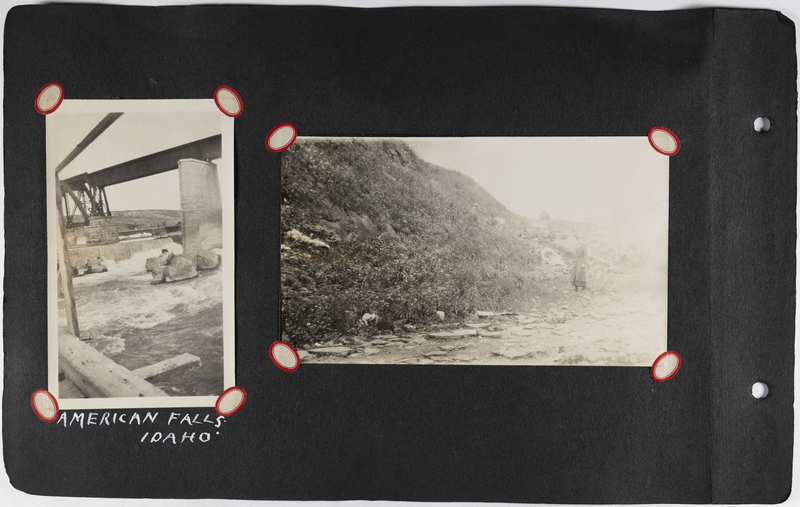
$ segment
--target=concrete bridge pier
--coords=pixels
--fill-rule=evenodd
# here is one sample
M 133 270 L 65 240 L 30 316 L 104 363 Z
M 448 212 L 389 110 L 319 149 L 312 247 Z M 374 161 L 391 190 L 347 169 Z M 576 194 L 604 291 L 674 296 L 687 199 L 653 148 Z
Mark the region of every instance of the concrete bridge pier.
M 193 159 L 181 159 L 178 163 L 181 199 L 181 208 L 183 216 L 182 236 L 183 252 L 195 252 L 199 249 L 205 249 L 222 248 L 222 208 L 217 166 L 209 162 Z

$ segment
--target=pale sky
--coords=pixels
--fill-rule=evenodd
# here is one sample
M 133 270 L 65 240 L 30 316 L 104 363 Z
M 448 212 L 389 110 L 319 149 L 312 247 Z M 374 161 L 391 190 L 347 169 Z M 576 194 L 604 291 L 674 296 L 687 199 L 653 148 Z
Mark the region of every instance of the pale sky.
M 527 137 L 409 138 L 403 139 L 421 158 L 444 168 L 456 170 L 472 178 L 512 212 L 537 219 L 543 209 L 552 217 L 600 225 L 650 243 L 666 241 L 668 220 L 669 157 L 654 151 L 646 136 L 638 137 Z
M 65 179 L 85 172 L 90 173 L 123 162 L 221 133 L 220 112 L 167 112 L 126 112 L 107 129 L 59 174 L 60 178 Z M 172 171 L 162 174 L 107 187 L 106 191 L 111 211 L 155 209 L 180 209 L 180 199 L 178 171 Z M 81 140 L 104 118 L 107 113 L 58 113 L 54 115 L 55 160 L 62 161 Z
M 544 209 L 553 217 L 600 225 L 650 243 L 667 241 L 669 158 L 656 152 L 650 145 L 646 136 L 636 137 L 525 137 L 407 138 L 403 139 L 421 158 L 439 166 L 458 171 L 472 178 L 512 212 L 537 219 Z M 216 134 L 221 133 L 220 112 L 184 112 L 126 112 L 61 172 L 62 179 L 96 170 Z M 180 209 L 180 196 L 177 170 L 106 188 L 111 210 Z M 107 113 L 64 112 L 53 114 L 55 139 L 53 160 L 61 161 Z

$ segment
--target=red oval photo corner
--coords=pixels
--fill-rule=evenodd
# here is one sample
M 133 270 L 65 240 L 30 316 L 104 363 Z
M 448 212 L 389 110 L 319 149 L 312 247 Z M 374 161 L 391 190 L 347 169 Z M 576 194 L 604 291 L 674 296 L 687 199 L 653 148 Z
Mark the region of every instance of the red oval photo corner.
M 34 105 L 37 112 L 44 115 L 54 112 L 62 103 L 64 96 L 64 91 L 62 86 L 58 82 L 53 82 L 42 87 L 39 91 L 36 96 Z
M 276 341 L 271 346 L 269 352 L 271 358 L 275 365 L 284 371 L 291 372 L 297 370 L 300 365 L 300 357 L 295 348 L 283 341 Z
M 670 379 L 676 375 L 681 366 L 682 359 L 678 353 L 673 351 L 667 351 L 659 356 L 652 365 L 651 370 L 651 375 L 654 380 L 658 382 L 662 382 Z
M 231 416 L 241 410 L 247 398 L 246 393 L 242 388 L 235 386 L 226 390 L 219 396 L 215 405 L 215 409 L 218 414 L 225 417 Z
M 59 411 L 58 404 L 54 396 L 46 390 L 41 389 L 34 391 L 31 397 L 31 405 L 35 414 L 43 421 L 47 423 L 51 423 L 57 419 Z
M 270 151 L 277 152 L 284 151 L 292 145 L 296 139 L 298 134 L 295 126 L 290 123 L 283 123 L 272 129 L 268 135 L 265 142 L 266 146 Z
M 221 86 L 216 89 L 214 96 L 215 103 L 222 113 L 231 117 L 237 117 L 243 113 L 243 103 L 241 98 L 237 92 L 228 86 Z
M 658 126 L 651 129 L 648 134 L 648 139 L 652 147 L 657 151 L 662 154 L 669 156 L 675 155 L 680 149 L 680 142 L 676 134 L 669 130 L 663 127 Z

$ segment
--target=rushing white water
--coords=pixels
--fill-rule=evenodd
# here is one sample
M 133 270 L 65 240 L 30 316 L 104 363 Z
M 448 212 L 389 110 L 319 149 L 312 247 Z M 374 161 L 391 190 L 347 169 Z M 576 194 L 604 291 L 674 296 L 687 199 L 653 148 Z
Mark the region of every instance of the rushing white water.
M 70 259 L 77 260 L 93 258 L 99 256 L 106 260 L 111 261 L 118 262 L 122 260 L 130 259 L 135 254 L 145 252 L 151 252 L 156 249 L 166 248 L 172 250 L 180 245 L 176 243 L 170 238 L 144 238 L 140 239 L 100 245 L 78 246 L 69 248 Z
M 88 340 L 100 352 L 128 369 L 133 370 L 188 352 L 201 358 L 202 367 L 184 372 L 167 373 L 151 381 L 172 395 L 215 395 L 221 393 L 223 384 L 222 336 L 222 268 L 210 271 L 199 271 L 197 278 L 154 285 L 150 274 L 145 269 L 145 259 L 160 256 L 162 246 L 148 250 L 133 252 L 128 259 L 116 261 L 106 259 L 107 272 L 87 275 L 73 279 L 81 337 Z M 164 247 L 174 254 L 182 253 L 181 246 L 171 242 Z

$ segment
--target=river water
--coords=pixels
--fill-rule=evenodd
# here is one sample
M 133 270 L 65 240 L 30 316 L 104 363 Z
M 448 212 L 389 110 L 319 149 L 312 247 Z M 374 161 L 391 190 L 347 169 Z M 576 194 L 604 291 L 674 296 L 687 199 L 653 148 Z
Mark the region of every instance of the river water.
M 210 271 L 199 271 L 196 278 L 176 282 L 153 285 L 151 276 L 145 269 L 145 259 L 161 254 L 161 246 L 153 249 L 136 252 L 128 259 L 117 261 L 105 260 L 109 272 L 74 277 L 73 282 L 81 337 L 106 356 L 129 370 L 140 368 L 186 353 L 198 356 L 202 363 L 200 367 L 165 373 L 149 381 L 172 396 L 217 396 L 223 391 L 223 327 L 222 268 Z M 180 244 L 170 243 L 163 247 L 176 254 L 183 253 Z M 63 318 L 63 300 L 59 300 L 59 314 Z

